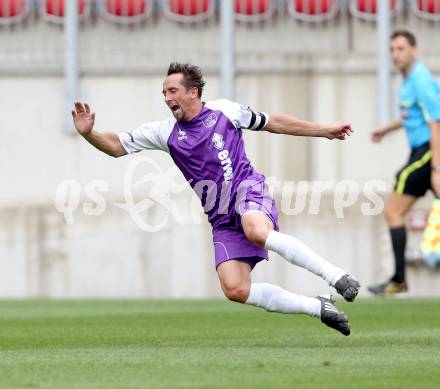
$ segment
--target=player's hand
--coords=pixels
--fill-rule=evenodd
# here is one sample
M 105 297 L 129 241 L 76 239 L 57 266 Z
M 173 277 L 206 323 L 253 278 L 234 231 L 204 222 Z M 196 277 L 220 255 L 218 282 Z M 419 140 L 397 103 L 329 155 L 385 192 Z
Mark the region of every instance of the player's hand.
M 374 143 L 380 143 L 382 139 L 385 134 L 385 132 L 381 129 L 375 129 L 371 134 L 371 141 Z
M 91 113 L 90 106 L 86 103 L 77 102 L 74 103 L 76 109 L 72 111 L 73 120 L 76 129 L 80 135 L 85 136 L 89 134 L 92 130 L 94 125 L 95 117 L 95 113 Z
M 343 122 L 339 122 L 325 127 L 326 134 L 325 137 L 331 140 L 334 139 L 345 140 L 347 136 L 350 136 L 353 132 L 353 131 L 350 124 Z
M 431 171 L 431 186 L 437 196 L 440 196 L 440 172 Z

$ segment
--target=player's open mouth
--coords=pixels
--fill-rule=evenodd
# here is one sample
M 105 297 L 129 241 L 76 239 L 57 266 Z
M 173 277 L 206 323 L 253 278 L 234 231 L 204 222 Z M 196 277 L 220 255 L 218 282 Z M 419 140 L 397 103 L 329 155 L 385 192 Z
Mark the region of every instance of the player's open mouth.
M 180 110 L 180 106 L 176 104 L 173 104 L 169 106 L 169 107 L 173 113 L 175 113 Z

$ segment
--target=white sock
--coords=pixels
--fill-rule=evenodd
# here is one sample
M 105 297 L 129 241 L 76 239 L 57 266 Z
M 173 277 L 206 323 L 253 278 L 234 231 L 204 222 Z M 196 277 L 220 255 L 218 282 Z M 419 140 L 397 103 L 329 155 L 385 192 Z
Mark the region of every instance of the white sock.
M 325 260 L 297 239 L 291 236 L 272 230 L 267 237 L 265 244 L 265 248 L 275 252 L 285 258 L 288 262 L 304 268 L 321 277 L 325 280 L 332 286 L 343 276 L 347 273 Z
M 317 298 L 313 298 L 292 293 L 277 286 L 267 283 L 252 283 L 249 296 L 246 302 L 248 304 L 260 307 L 270 311 L 284 313 L 303 313 L 309 315 L 309 316 L 320 317 L 321 303 Z

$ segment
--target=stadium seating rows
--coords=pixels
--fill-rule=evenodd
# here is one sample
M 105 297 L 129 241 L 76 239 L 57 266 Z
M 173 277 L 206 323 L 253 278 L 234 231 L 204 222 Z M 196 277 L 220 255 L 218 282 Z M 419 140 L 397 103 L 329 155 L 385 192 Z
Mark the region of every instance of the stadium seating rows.
M 155 8 L 167 17 L 178 22 L 195 22 L 209 19 L 218 12 L 219 0 L 77 0 L 80 18 L 85 18 L 93 13 L 116 23 L 134 23 L 145 20 L 152 15 Z M 353 17 L 369 20 L 375 20 L 378 10 L 378 0 L 351 0 L 347 1 L 332 0 L 235 0 L 235 16 L 238 21 L 258 21 L 270 18 L 277 12 L 281 13 L 287 11 L 294 18 L 305 21 L 317 22 L 336 17 L 343 7 L 347 5 L 350 13 Z M 37 13 L 50 22 L 62 23 L 65 13 L 65 0 L 0 0 L 0 25 L 17 23 L 25 19 L 32 12 Z M 393 16 L 397 15 L 405 7 L 409 7 L 413 13 L 422 18 L 435 21 L 440 20 L 440 0 L 389 0 L 390 8 Z

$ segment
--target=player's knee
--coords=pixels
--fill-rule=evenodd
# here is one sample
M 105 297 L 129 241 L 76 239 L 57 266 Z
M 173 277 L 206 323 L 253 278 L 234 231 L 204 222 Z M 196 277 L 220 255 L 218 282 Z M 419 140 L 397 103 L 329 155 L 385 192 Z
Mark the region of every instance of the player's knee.
M 246 302 L 249 295 L 249 293 L 250 289 L 248 285 L 240 285 L 238 286 L 228 287 L 224 287 L 224 293 L 226 297 L 230 300 L 235 302 L 244 303 Z
M 266 240 L 269 233 L 269 229 L 264 226 L 252 226 L 246 232 L 246 236 L 248 240 L 261 247 L 264 247 L 265 243 Z

